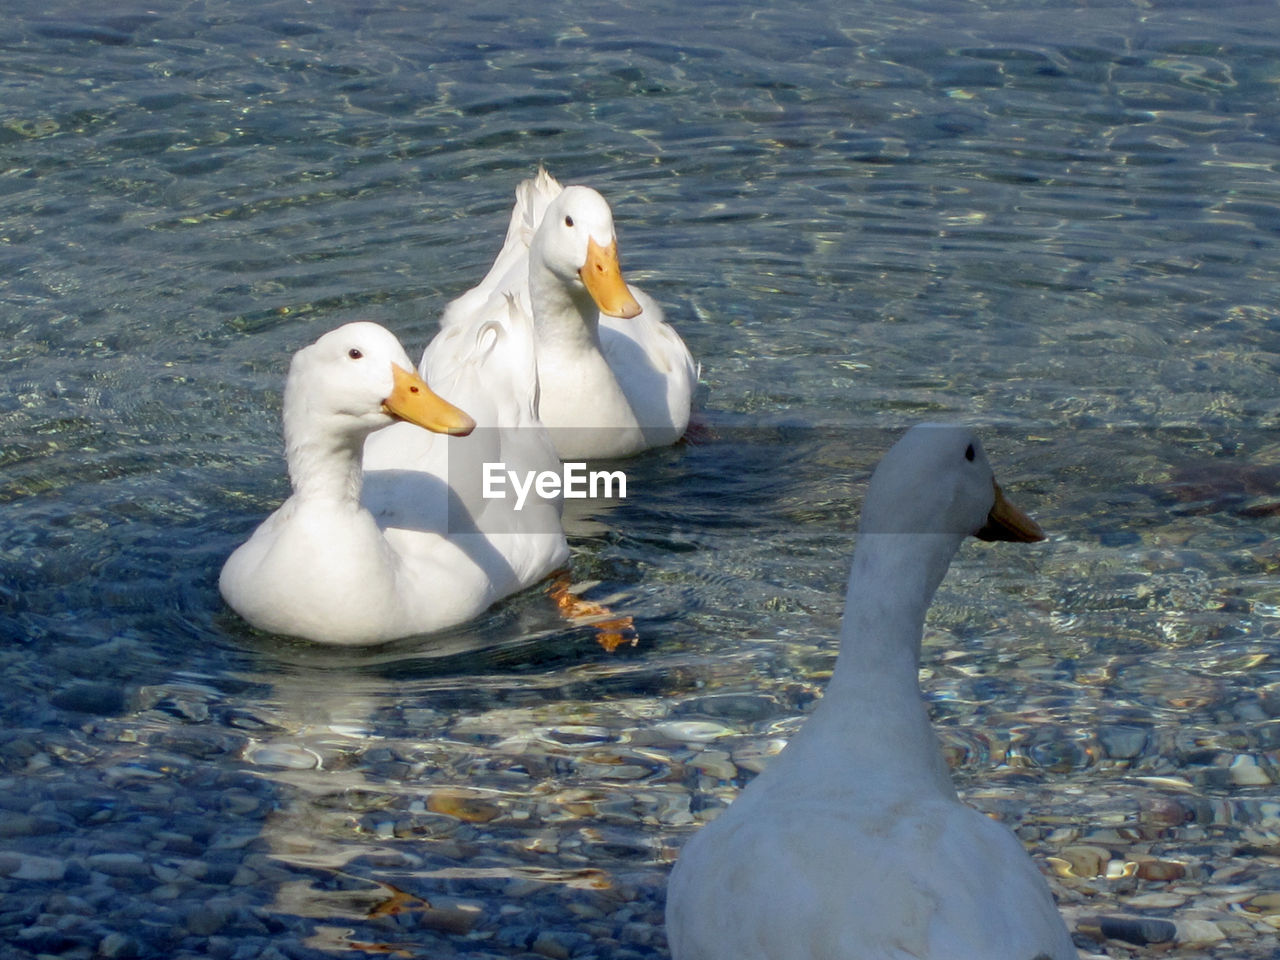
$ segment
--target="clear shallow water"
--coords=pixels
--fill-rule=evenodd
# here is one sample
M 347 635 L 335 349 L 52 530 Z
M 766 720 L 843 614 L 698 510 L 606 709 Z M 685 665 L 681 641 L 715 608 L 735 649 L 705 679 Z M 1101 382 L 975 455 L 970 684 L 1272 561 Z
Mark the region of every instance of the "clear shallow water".
M 522 956 L 544 929 L 574 956 L 665 956 L 657 921 L 667 867 L 687 833 L 731 797 L 798 724 L 829 673 L 862 483 L 901 428 L 928 417 L 981 423 L 1001 481 L 1052 535 L 1047 545 L 964 549 L 933 608 L 923 680 L 965 796 L 1018 828 L 1036 855 L 1057 857 L 1058 892 L 1070 917 L 1119 913 L 1212 919 L 1227 939 L 1186 955 L 1272 956 L 1261 895 L 1279 889 L 1280 611 L 1276 561 L 1280 336 L 1273 269 L 1280 221 L 1277 17 L 1270 4 L 811 4 L 746 11 L 737 5 L 566 4 L 544 19 L 482 2 L 464 10 L 295 2 L 186 3 L 86 17 L 79 5 L 17 3 L 0 26 L 0 315 L 6 388 L 0 396 L 0 781 L 9 823 L 0 836 L 0 931 L 15 956 L 92 951 L 117 932 L 145 956 L 260 954 L 267 939 L 307 956 L 339 956 L 361 944 L 466 956 Z M 634 494 L 575 535 L 573 577 L 636 625 L 637 643 L 609 654 L 535 590 L 443 638 L 344 653 L 257 636 L 221 606 L 214 583 L 222 560 L 287 491 L 278 442 L 279 392 L 290 353 L 343 321 L 376 319 L 420 351 L 444 303 L 478 279 L 497 250 L 514 186 L 542 162 L 565 181 L 591 182 L 615 205 L 624 270 L 662 302 L 703 365 L 705 442 L 651 454 L 630 467 Z M 10 854 L 62 863 L 62 881 L 24 879 Z M 1146 856 L 1183 866 L 1180 881 L 1122 874 Z M 132 850 L 142 865 L 100 859 Z

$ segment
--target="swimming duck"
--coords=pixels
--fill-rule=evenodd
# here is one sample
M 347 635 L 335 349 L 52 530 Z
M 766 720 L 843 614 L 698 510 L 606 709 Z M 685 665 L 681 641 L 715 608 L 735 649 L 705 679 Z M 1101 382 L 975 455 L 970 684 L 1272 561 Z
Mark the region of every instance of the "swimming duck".
M 1043 876 L 1010 830 L 959 801 L 917 685 L 925 611 L 964 537 L 1028 542 L 1044 539 L 1038 526 L 1003 497 L 976 434 L 959 426 L 921 425 L 909 431 L 882 459 L 867 490 L 845 606 L 837 666 L 822 700 L 789 744 L 722 814 L 696 834 L 683 850 L 669 880 L 666 921 L 673 960 L 1075 960 L 1077 953 Z
M 260 630 L 334 644 L 370 644 L 441 629 L 474 617 L 519 582 L 511 561 L 476 527 L 461 494 L 450 485 L 447 454 L 477 425 L 470 415 L 438 396 L 416 372 L 396 337 L 380 326 L 360 321 L 332 330 L 295 355 L 287 377 L 283 408 L 286 455 L 293 493 L 226 561 L 218 583 L 224 599 L 242 617 Z M 401 429 L 409 432 L 396 440 L 426 438 L 396 469 L 376 472 L 361 468 L 366 437 Z M 550 536 L 551 550 L 562 562 L 568 551 L 558 528 Z M 500 334 L 493 332 L 486 342 L 496 343 Z
M 497 294 L 516 293 L 532 313 L 536 334 L 541 419 L 549 429 L 562 460 L 626 457 L 680 440 L 688 425 L 697 372 L 691 353 L 652 298 L 625 283 L 620 269 L 612 212 L 604 197 L 587 186 L 562 186 L 541 168 L 536 177 L 520 183 L 503 247 L 482 283 L 450 303 L 441 319 L 442 329 L 469 322 Z

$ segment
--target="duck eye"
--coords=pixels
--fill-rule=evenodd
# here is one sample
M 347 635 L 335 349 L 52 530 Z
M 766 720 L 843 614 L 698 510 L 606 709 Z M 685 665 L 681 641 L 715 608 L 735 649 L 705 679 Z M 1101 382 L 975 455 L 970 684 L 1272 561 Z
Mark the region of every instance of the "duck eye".
M 358 360 L 363 357 L 363 353 L 357 348 L 353 348 L 349 349 L 348 354 L 349 358 L 354 360 Z
M 567 215 L 564 220 L 565 226 L 571 228 L 574 226 L 574 222 L 571 216 Z
M 965 452 L 965 460 L 972 462 L 975 458 L 975 451 L 974 447 L 971 443 L 967 448 Z

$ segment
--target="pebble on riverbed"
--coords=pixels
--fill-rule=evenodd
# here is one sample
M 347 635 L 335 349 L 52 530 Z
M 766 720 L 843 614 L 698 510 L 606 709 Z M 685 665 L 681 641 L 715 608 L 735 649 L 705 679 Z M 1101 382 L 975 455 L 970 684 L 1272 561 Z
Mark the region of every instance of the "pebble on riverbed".
M 1174 923 L 1162 919 L 1152 918 L 1119 916 L 1117 917 L 1099 917 L 1089 924 L 1081 924 L 1081 928 L 1087 930 L 1094 928 L 1105 938 L 1119 940 L 1140 946 L 1172 942 L 1178 933 Z
M 354 952 L 413 952 L 440 960 L 659 960 L 666 955 L 662 916 L 665 868 L 696 824 L 712 818 L 783 746 L 797 725 L 771 701 L 699 697 L 686 708 L 637 702 L 644 718 L 631 717 L 614 701 L 566 717 L 541 706 L 492 709 L 457 720 L 449 710 L 412 710 L 412 724 L 381 721 L 381 732 L 275 733 L 271 718 L 206 711 L 190 685 L 151 692 L 154 729 L 136 720 L 78 714 L 74 724 L 0 733 L 0 832 L 0 940 L 21 960 L 47 954 L 65 960 L 187 960 L 324 960 Z M 1280 884 L 1261 852 L 1275 847 L 1280 805 L 1261 794 L 1246 808 L 1160 766 L 1133 772 L 1126 793 L 1093 792 L 1003 765 L 966 785 L 965 795 L 1012 824 L 1048 869 L 1072 928 L 1110 956 L 1151 960 L 1165 953 L 1208 960 L 1269 959 L 1280 903 L 1268 898 Z M 1136 722 L 1097 735 L 1110 759 L 1126 763 L 1162 752 L 1161 731 Z M 351 906 L 351 889 L 385 880 L 415 891 L 419 906 L 397 915 L 376 915 L 369 901 Z M 1244 747 L 1206 755 L 1205 767 L 1227 773 Z M 1268 754 L 1234 768 L 1269 772 Z M 292 885 L 303 903 L 279 899 Z M 1231 826 L 1231 843 L 1215 831 Z M 989 757 L 1006 749 L 992 740 Z

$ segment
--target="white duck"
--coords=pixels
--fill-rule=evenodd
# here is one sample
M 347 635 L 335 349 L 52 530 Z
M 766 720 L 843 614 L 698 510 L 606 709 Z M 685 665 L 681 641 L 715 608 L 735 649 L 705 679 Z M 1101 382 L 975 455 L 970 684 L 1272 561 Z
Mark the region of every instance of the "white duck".
M 682 852 L 669 880 L 666 921 L 673 960 L 1074 960 L 1078 956 L 1044 878 L 1011 831 L 959 801 L 918 688 L 918 667 L 926 609 L 964 537 L 1029 541 L 1044 539 L 1038 526 L 1003 498 L 977 437 L 965 428 L 924 424 L 909 431 L 883 458 L 868 487 L 846 601 L 838 663 L 823 700 L 790 743 L 720 816 L 695 835 Z
M 619 265 L 613 219 L 609 205 L 597 191 L 584 186 L 563 187 L 543 169 L 535 178 L 520 183 L 504 245 L 482 283 L 449 304 L 440 322 L 443 329 L 470 323 L 494 295 L 516 294 L 530 308 L 535 322 L 541 415 L 563 460 L 624 457 L 679 441 L 687 428 L 698 375 L 692 356 L 655 301 L 623 280 Z
M 259 629 L 333 644 L 368 644 L 441 629 L 470 619 L 512 588 L 511 563 L 481 534 L 465 532 L 466 511 L 449 507 L 460 499 L 449 483 L 446 454 L 448 434 L 460 438 L 475 429 L 472 417 L 438 397 L 416 373 L 396 337 L 374 323 L 352 323 L 329 332 L 294 356 L 286 385 L 283 409 L 285 447 L 293 493 L 225 562 L 218 585 L 231 608 Z M 418 468 L 392 476 L 365 475 L 360 462 L 365 438 L 398 422 L 412 434 L 435 439 L 437 456 L 423 455 Z

